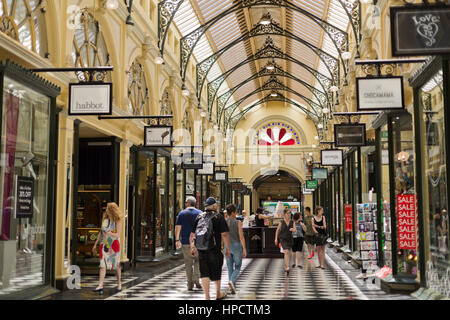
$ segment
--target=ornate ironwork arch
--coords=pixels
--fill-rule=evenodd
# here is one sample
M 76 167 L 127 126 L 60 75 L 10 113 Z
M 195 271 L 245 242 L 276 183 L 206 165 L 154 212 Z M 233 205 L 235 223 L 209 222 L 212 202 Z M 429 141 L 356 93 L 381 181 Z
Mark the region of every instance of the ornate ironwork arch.
M 218 116 L 217 122 L 220 127 L 220 121 L 222 117 L 226 112 L 226 110 L 232 109 L 231 114 L 232 115 L 242 102 L 243 102 L 250 97 L 260 92 L 267 91 L 267 90 L 279 92 L 277 91 L 286 91 L 298 96 L 306 102 L 311 107 L 314 112 L 315 116 L 320 117 L 317 113 L 316 108 L 321 108 L 321 106 L 316 103 L 303 95 L 292 89 L 286 86 L 275 77 L 273 77 L 270 79 L 259 88 L 248 94 L 231 105 L 222 109 L 223 110 L 217 110 Z
M 269 37 L 268 37 L 264 46 L 256 52 L 253 56 L 249 57 L 243 61 L 221 75 L 209 83 L 208 84 L 208 105 L 211 105 L 211 101 L 214 101 L 218 90 L 222 84 L 228 77 L 232 73 L 244 65 L 256 60 L 269 58 L 270 59 L 281 59 L 289 61 L 295 63 L 299 65 L 312 74 L 317 80 L 320 84 L 324 91 L 329 95 L 328 90 L 332 84 L 332 79 L 331 79 L 314 69 L 287 54 L 283 52 L 273 44 L 273 40 Z M 201 92 L 198 92 L 198 100 L 201 101 Z M 328 98 L 331 100 L 331 97 Z
M 328 96 L 324 93 L 302 80 L 294 76 L 288 72 L 283 70 L 278 64 L 274 63 L 274 70 L 269 70 L 264 66 L 261 71 L 251 77 L 246 79 L 228 91 L 219 96 L 216 100 L 217 109 L 220 110 L 225 107 L 232 95 L 240 88 L 246 84 L 256 79 L 266 76 L 276 76 L 285 77 L 293 80 L 301 84 L 309 90 L 319 102 L 323 105 L 328 104 L 331 111 L 331 105 L 328 100 Z M 212 106 L 208 106 L 208 110 L 212 108 Z
M 160 51 L 162 57 L 164 53 L 164 46 L 167 36 L 169 28 L 177 11 L 181 5 L 185 0 L 162 0 L 158 5 L 158 44 Z M 361 21 L 361 11 L 360 1 L 354 1 L 342 0 L 338 0 L 339 2 L 346 12 L 346 13 L 349 18 L 353 31 L 357 40 L 357 46 L 359 46 Z
M 271 20 L 271 23 L 266 25 L 259 24 L 255 25 L 252 29 L 221 49 L 199 63 L 196 65 L 196 75 L 197 91 L 201 92 L 207 76 L 215 62 L 228 50 L 237 44 L 253 37 L 262 36 L 274 35 L 286 37 L 297 41 L 303 44 L 313 51 L 323 62 L 331 76 L 334 84 L 338 85 L 340 76 L 340 65 L 339 60 L 319 48 L 318 48 L 302 38 L 287 30 L 282 28 L 279 24 Z M 186 66 L 182 66 L 184 72 L 186 72 Z
M 235 129 L 237 124 L 244 115 L 252 109 L 257 106 L 267 102 L 283 102 L 288 103 L 300 109 L 307 114 L 307 115 L 313 122 L 317 130 L 317 123 L 319 118 L 315 119 L 313 118 L 318 116 L 316 116 L 302 106 L 291 99 L 287 98 L 280 94 L 276 97 L 271 97 L 270 94 L 248 107 L 240 113 L 234 116 L 229 118 L 226 123 L 225 131 L 234 121 L 233 127 L 233 131 Z
M 344 51 L 348 50 L 348 34 L 344 31 L 330 24 L 326 21 L 319 18 L 300 7 L 299 7 L 287 0 L 240 0 L 234 5 L 224 11 L 203 24 L 182 38 L 180 42 L 180 72 L 183 82 L 185 78 L 186 67 L 194 49 L 200 39 L 206 32 L 212 26 L 226 16 L 238 10 L 258 6 L 273 6 L 284 7 L 300 13 L 302 14 L 317 24 L 330 38 L 337 50 L 342 61 L 343 61 L 341 54 Z M 346 73 L 346 67 L 343 63 L 344 73 Z

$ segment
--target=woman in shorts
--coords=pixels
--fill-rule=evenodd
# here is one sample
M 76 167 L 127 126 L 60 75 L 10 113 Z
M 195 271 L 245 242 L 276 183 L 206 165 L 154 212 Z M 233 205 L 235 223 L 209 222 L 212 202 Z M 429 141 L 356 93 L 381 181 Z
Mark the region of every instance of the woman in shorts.
M 302 264 L 301 262 L 303 254 L 302 250 L 303 246 L 304 238 L 304 231 L 306 231 L 306 227 L 302 221 L 300 213 L 296 212 L 293 217 L 294 227 L 291 229 L 293 237 L 293 244 L 292 248 L 293 256 L 293 263 L 292 267 L 298 266 L 298 268 L 302 268 Z

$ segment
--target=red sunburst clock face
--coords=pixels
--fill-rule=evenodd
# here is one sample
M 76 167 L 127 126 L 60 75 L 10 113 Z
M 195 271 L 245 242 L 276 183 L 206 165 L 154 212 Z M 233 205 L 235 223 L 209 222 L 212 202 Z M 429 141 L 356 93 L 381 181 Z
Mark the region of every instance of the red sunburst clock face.
M 287 125 L 283 123 L 275 122 L 277 123 L 271 123 L 264 126 L 259 130 L 256 137 L 258 145 L 271 146 L 279 145 L 283 146 L 287 146 L 291 145 L 300 144 L 298 135 L 291 126 Z

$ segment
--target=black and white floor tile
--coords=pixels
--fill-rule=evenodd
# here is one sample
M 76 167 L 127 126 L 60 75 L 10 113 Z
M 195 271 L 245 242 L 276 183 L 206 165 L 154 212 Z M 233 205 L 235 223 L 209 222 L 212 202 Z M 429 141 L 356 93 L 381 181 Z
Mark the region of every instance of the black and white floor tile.
M 342 270 L 340 266 L 327 255 L 326 260 L 326 270 L 315 268 L 317 264 L 316 258 L 310 260 L 304 259 L 303 268 L 293 267 L 288 277 L 284 271 L 283 259 L 244 259 L 240 275 L 237 281 L 237 291 L 235 295 L 228 294 L 227 300 L 243 299 L 248 300 L 278 300 L 282 299 L 305 300 L 358 300 L 381 299 L 399 299 L 401 295 L 387 295 L 375 285 L 365 284 L 361 286 L 355 283 L 354 279 Z M 205 298 L 202 289 L 187 290 L 184 264 L 134 286 L 126 288 L 121 292 L 108 298 L 110 300 L 201 300 Z M 222 271 L 222 280 L 221 284 L 222 290 L 228 290 L 228 272 L 225 262 Z M 215 298 L 214 284 L 211 284 L 211 299 Z

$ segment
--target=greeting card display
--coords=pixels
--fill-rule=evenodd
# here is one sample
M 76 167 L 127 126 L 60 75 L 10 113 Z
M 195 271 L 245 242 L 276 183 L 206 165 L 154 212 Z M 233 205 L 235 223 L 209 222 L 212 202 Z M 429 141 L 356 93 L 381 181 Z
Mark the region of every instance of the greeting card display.
M 377 203 L 365 203 L 363 204 L 357 204 L 358 224 L 359 235 L 360 243 L 360 252 L 363 270 L 373 270 L 377 268 L 377 246 L 376 235 L 377 227 L 376 223 L 377 207 Z

